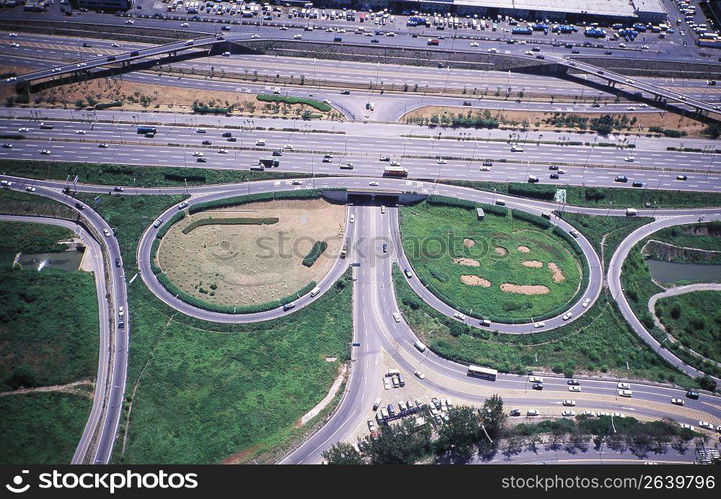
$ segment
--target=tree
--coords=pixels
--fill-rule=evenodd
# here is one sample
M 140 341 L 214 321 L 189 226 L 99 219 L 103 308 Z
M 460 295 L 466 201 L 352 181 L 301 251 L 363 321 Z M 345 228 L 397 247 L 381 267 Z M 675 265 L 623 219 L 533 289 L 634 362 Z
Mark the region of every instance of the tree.
M 322 453 L 322 457 L 326 460 L 328 464 L 337 465 L 357 465 L 364 464 L 362 457 L 355 449 L 352 445 L 344 442 L 339 442 Z
M 446 453 L 454 460 L 462 462 L 468 461 L 472 457 L 475 446 L 480 438 L 486 438 L 482 434 L 479 424 L 478 412 L 475 408 L 464 406 L 451 408 L 448 413 L 448 421 L 439 429 L 439 439 L 435 442 L 436 454 Z
M 494 395 L 485 401 L 481 412 L 481 423 L 484 427 L 485 431 L 492 440 L 496 440 L 505 426 L 506 419 L 506 415 L 503 409 L 503 403 L 502 398 L 498 395 Z
M 431 430 L 428 424 L 417 429 L 414 419 L 407 419 L 398 424 L 394 425 L 381 426 L 377 438 L 373 439 L 369 436 L 365 438 L 363 446 L 364 456 L 370 459 L 371 464 L 413 464 L 424 455 L 430 451 L 430 444 Z

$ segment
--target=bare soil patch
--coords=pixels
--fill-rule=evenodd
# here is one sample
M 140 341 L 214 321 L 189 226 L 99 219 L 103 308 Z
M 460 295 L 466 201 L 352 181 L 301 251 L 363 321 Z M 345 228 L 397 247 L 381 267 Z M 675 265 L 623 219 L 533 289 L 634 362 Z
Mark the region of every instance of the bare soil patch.
M 525 295 L 537 295 L 548 294 L 550 291 L 548 287 L 541 285 L 519 285 L 508 283 L 503 283 L 500 287 L 502 291 L 509 293 L 513 293 Z
M 500 256 L 505 256 L 508 252 L 508 250 L 507 249 L 503 247 L 498 246 L 494 248 L 495 253 Z
M 471 286 L 478 286 L 482 287 L 487 288 L 491 286 L 491 282 L 481 277 L 473 275 L 461 275 L 461 281 L 465 284 Z
M 519 252 L 524 253 L 530 253 L 531 249 L 525 246 L 518 246 L 517 249 Z
M 454 258 L 453 261 L 455 263 L 464 266 L 475 267 L 479 267 L 481 263 L 476 260 L 467 258 Z
M 522 261 L 522 265 L 526 267 L 533 268 L 541 268 L 543 265 L 543 263 L 539 261 L 533 260 Z
M 177 286 L 194 296 L 210 303 L 238 306 L 263 303 L 288 296 L 312 281 L 321 279 L 330 269 L 338 254 L 344 230 L 345 208 L 341 205 L 336 205 L 320 200 L 275 201 L 247 204 L 222 209 L 205 211 L 185 218 L 172 227 L 163 239 L 157 257 L 159 266 Z M 206 225 L 198 227 L 184 235 L 181 230 L 197 219 L 210 217 L 214 218 L 275 217 L 280 220 L 274 225 Z M 328 247 L 310 269 L 302 265 L 302 261 L 317 240 L 327 241 Z
M 475 246 L 476 242 L 472 239 L 466 238 L 463 242 L 465 247 L 469 247 L 468 248 Z
M 553 275 L 553 279 L 555 283 L 559 283 L 565 281 L 565 276 L 563 272 L 558 266 L 555 262 L 551 262 L 547 264 L 549 269 L 552 271 Z

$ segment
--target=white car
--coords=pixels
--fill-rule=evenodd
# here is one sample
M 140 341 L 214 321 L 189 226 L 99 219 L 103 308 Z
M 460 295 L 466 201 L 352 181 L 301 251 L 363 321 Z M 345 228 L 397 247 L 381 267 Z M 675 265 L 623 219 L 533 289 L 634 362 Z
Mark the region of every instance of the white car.
M 582 390 L 580 386 L 568 386 L 568 391 L 573 392 L 581 392 L 581 390 Z
M 287 144 L 285 146 L 284 144 L 284 149 L 287 150 L 293 151 L 293 146 L 288 144 Z
M 40 153 L 40 154 L 45 155 L 50 155 L 51 153 L 51 151 L 46 149 L 45 150 L 41 150 Z
M 575 400 L 567 399 L 563 401 L 563 406 L 567 406 L 572 407 L 576 405 L 576 404 Z
M 496 53 L 499 51 L 495 48 L 489 48 L 488 51 L 490 53 Z
M 293 34 L 293 39 L 302 39 L 302 34 L 295 34 L 294 36 Z
M 369 184 L 369 186 L 377 186 L 379 185 L 377 181 L 370 181 Z
M 477 42 L 471 42 L 470 45 L 472 47 L 478 47 L 479 45 L 479 43 Z
M 76 129 L 75 134 L 84 135 L 86 134 L 86 131 L 84 130 L 77 130 Z
M 21 46 L 18 43 L 14 42 L 12 44 L 11 42 L 11 47 L 15 48 L 19 48 Z
M 687 429 L 693 431 L 695 429 L 694 426 L 687 424 L 682 424 L 680 425 L 682 429 Z
M 125 21 L 125 24 L 131 25 L 134 24 L 134 21 L 130 19 L 129 19 Z
M 416 370 L 414 373 L 416 377 L 418 377 L 420 379 L 425 379 L 425 374 L 423 374 L 420 370 Z
M 571 410 L 564 410 L 561 415 L 565 417 L 573 417 L 576 415 L 575 411 Z
M 389 378 L 384 378 L 383 382 L 385 391 L 386 390 L 390 390 L 391 386 Z
M 371 420 L 368 420 L 367 423 L 369 431 L 371 431 L 371 432 L 375 430 L 375 422 Z
M 437 161 L 438 164 L 447 164 L 447 161 L 445 159 L 441 158 L 440 157 Z
M 617 385 L 617 388 L 627 390 L 631 388 L 629 383 L 621 382 L 620 381 Z
M 354 223 L 355 219 L 355 218 L 354 214 L 350 214 L 349 217 L 349 221 L 350 223 Z
M 117 43 L 113 43 L 112 42 L 111 47 L 115 48 L 119 48 L 120 46 L 121 45 Z
M 260 38 L 259 34 L 255 33 L 256 34 L 252 34 L 251 38 L 257 39 L 255 38 Z
M 466 320 L 466 316 L 463 314 L 459 312 L 454 312 L 453 317 L 461 321 L 465 321 Z
M 635 158 L 631 156 L 626 156 L 624 159 L 624 161 L 629 162 L 634 162 L 635 160 Z
M 109 237 L 111 236 L 111 232 L 107 229 L 103 229 L 103 234 L 104 232 L 105 237 Z
M 35 192 L 36 190 L 37 189 L 33 186 L 26 186 L 25 189 L 26 191 L 31 192 Z
M 396 323 L 400 323 L 401 321 L 401 317 L 399 313 L 397 312 L 393 312 L 393 317 Z
M 100 148 L 108 148 L 108 144 L 106 143 L 99 143 L 98 146 Z
M 182 201 L 178 206 L 178 208 L 179 210 L 184 208 L 188 206 L 188 202 L 186 201 Z
M 12 32 L 14 33 L 9 33 L 9 37 L 16 37 L 18 36 L 17 33 Z
M 562 319 L 565 321 L 569 320 L 573 315 L 573 313 L 572 312 L 568 312 L 562 316 Z
M 196 151 L 194 152 L 193 153 L 193 157 L 202 157 L 204 155 L 203 152 L 200 152 Z
M 671 403 L 675 405 L 683 406 L 685 405 L 685 401 L 682 399 L 676 398 L 672 398 L 671 401 Z
M 586 298 L 582 303 L 582 307 L 586 308 L 590 302 L 590 298 Z
M 229 152 L 225 149 L 219 149 L 218 152 L 220 154 L 226 154 Z
M 23 127 L 18 129 L 18 133 L 25 133 L 29 132 L 29 128 Z
M 698 424 L 698 426 L 705 429 L 714 430 L 714 426 L 711 424 L 705 421 L 699 421 Z
M 189 27 L 189 23 L 185 22 L 186 23 L 183 23 L 179 26 L 182 27 Z
M 597 414 L 593 411 L 587 410 L 583 412 L 583 415 L 589 417 L 595 417 L 596 415 Z
M 632 398 L 632 391 L 630 390 L 625 389 L 621 389 L 619 390 L 618 391 L 618 396 L 622 397 L 631 398 Z
M 528 381 L 530 383 L 543 383 L 543 378 L 539 376 L 529 376 Z
M 534 328 L 540 328 L 545 327 L 545 322 L 541 321 L 542 322 L 537 322 L 533 324 Z

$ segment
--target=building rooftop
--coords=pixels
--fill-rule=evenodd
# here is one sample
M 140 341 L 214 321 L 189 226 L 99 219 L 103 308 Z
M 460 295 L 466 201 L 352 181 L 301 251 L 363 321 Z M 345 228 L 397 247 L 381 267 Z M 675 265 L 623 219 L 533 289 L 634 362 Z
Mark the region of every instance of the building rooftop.
M 666 12 L 661 0 L 566 0 L 562 2 L 555 0 L 452 0 L 448 3 L 465 6 L 484 7 L 504 9 L 582 14 L 605 16 L 627 17 L 634 16 L 637 10 L 648 12 Z M 442 0 L 427 0 L 436 3 L 447 3 Z

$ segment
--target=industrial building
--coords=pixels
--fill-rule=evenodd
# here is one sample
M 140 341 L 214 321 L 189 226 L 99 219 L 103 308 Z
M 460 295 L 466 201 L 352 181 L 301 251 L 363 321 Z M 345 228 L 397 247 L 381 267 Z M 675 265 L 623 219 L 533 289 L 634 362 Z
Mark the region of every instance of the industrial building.
M 409 11 L 432 12 L 450 12 L 463 15 L 474 14 L 486 17 L 509 16 L 517 19 L 580 22 L 597 22 L 601 23 L 624 22 L 662 23 L 667 19 L 667 12 L 662 0 L 477 0 L 367 0 L 358 2 L 346 0 L 326 0 L 320 4 L 358 8 L 368 7 L 373 9 L 384 8 L 393 8 L 395 12 Z

